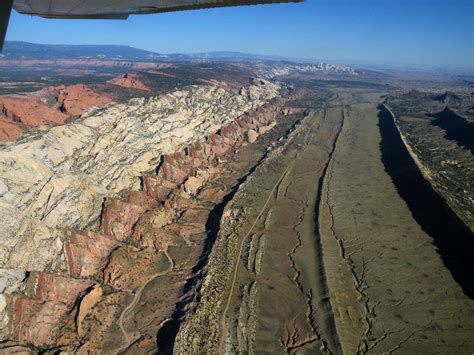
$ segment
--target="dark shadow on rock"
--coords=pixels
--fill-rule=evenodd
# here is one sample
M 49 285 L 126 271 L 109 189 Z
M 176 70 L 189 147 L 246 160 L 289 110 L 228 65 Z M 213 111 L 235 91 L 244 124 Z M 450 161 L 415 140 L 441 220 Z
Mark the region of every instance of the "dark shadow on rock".
M 210 253 L 215 242 L 220 228 L 220 223 L 225 207 L 233 197 L 237 191 L 239 186 L 246 178 L 240 180 L 238 185 L 232 189 L 230 193 L 224 197 L 223 201 L 215 206 L 210 213 L 206 225 L 207 234 L 202 253 L 198 261 L 192 270 L 193 277 L 187 278 L 183 291 L 183 295 L 188 295 L 178 302 L 172 315 L 170 320 L 164 324 L 162 328 L 158 331 L 157 340 L 158 354 L 172 354 L 175 341 L 182 321 L 186 313 L 187 308 L 193 301 L 193 295 L 190 294 L 193 289 L 204 277 L 203 272 L 208 260 Z M 197 293 L 196 297 L 199 297 L 199 293 Z
M 437 126 L 441 128 L 445 131 L 445 138 L 456 142 L 459 146 L 470 150 L 471 154 L 474 154 L 474 124 L 462 117 L 458 115 L 447 107 L 444 110 L 436 114 L 428 115 L 436 119 L 431 121 L 431 125 Z
M 208 261 L 210 253 L 219 233 L 221 220 L 224 210 L 227 205 L 233 198 L 239 188 L 256 169 L 264 159 L 262 158 L 259 162 L 248 171 L 247 174 L 240 178 L 237 183 L 223 199 L 223 201 L 219 203 L 211 210 L 206 223 L 206 239 L 204 242 L 203 251 L 197 263 L 192 270 L 192 277 L 187 280 L 184 286 L 183 294 L 188 294 L 204 279 L 204 269 Z M 157 334 L 157 338 L 158 354 L 172 354 L 176 337 L 180 328 L 181 322 L 187 311 L 187 306 L 191 304 L 193 295 L 189 295 L 176 304 L 176 307 L 169 321 L 164 324 Z M 199 297 L 198 291 L 194 296 Z
M 444 264 L 451 273 L 454 279 L 461 287 L 463 291 L 470 299 L 474 299 L 474 235 L 470 230 L 452 211 L 441 196 L 436 193 L 425 179 L 411 157 L 403 142 L 388 110 L 380 105 L 379 120 L 379 126 L 382 139 L 380 146 L 384 166 L 386 171 L 390 176 L 400 196 L 407 204 L 415 220 L 426 233 L 431 237 Z
M 194 276 L 187 279 L 182 293 L 183 297 L 176 305 L 170 320 L 163 324 L 162 328 L 157 333 L 156 345 L 158 350 L 157 354 L 172 354 L 175 341 L 186 312 L 190 312 L 189 308 L 194 303 L 199 303 L 200 294 L 199 291 L 201 283 L 205 276 L 205 268 L 209 259 L 210 254 L 219 233 L 222 216 L 225 208 L 234 197 L 240 187 L 256 170 L 267 157 L 269 153 L 266 149 L 262 149 L 262 153 L 258 160 L 238 179 L 236 183 L 220 203 L 216 204 L 210 213 L 206 222 L 206 238 L 204 242 L 203 251 L 197 263 L 193 268 L 191 274 Z M 291 125 L 291 126 L 276 136 L 288 136 L 301 122 L 303 118 L 308 114 L 303 112 L 303 116 L 296 115 L 295 121 Z M 273 140 L 267 137 L 267 143 L 261 143 L 268 147 Z

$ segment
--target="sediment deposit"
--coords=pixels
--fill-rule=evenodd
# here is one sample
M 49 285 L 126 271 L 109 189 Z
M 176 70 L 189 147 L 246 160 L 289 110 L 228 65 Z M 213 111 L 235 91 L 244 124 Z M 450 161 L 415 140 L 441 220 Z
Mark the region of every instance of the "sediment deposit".
M 341 90 L 324 109 L 311 112 L 297 129 L 248 178 L 223 211 L 218 234 L 194 310 L 188 313 L 179 331 L 174 348 L 175 353 L 296 353 L 320 354 L 449 352 L 466 353 L 473 347 L 472 259 L 473 239 L 450 214 L 444 202 L 436 199 L 404 148 L 395 128 L 388 130 L 386 118 L 377 110 L 379 95 L 373 92 L 353 93 Z

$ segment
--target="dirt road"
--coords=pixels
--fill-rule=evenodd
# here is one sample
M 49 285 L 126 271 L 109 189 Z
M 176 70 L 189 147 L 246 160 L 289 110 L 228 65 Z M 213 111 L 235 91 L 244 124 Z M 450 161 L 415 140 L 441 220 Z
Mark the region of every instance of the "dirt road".
M 174 267 L 174 262 L 167 249 L 163 251 L 169 262 L 169 267 L 163 271 L 150 276 L 146 282 L 141 285 L 139 289 L 135 292 L 132 300 L 127 307 L 123 309 L 118 320 L 119 327 L 123 335 L 123 346 L 119 349 L 114 352 L 115 354 L 119 354 L 123 352 L 129 348 L 131 344 L 132 344 L 140 338 L 140 333 L 135 331 L 128 331 L 125 324 L 125 320 L 128 314 L 131 313 L 138 303 L 145 288 L 153 281 L 157 278 L 168 274 L 173 271 Z

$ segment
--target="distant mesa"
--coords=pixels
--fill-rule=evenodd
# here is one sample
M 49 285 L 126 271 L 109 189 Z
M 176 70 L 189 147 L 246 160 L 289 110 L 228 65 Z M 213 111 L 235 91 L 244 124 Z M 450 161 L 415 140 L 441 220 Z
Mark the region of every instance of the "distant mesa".
M 126 73 L 122 75 L 121 75 L 112 81 L 113 84 L 123 87 L 128 88 L 141 90 L 146 91 L 151 91 L 151 89 L 144 84 L 139 78 L 139 74 L 135 73 Z
M 157 69 L 168 66 L 172 63 L 217 61 L 222 62 L 241 62 L 278 63 L 290 70 L 305 72 L 321 72 L 342 73 L 354 75 L 359 72 L 351 68 L 343 65 L 325 63 L 271 55 L 253 54 L 229 51 L 217 51 L 185 54 L 181 53 L 163 54 L 127 46 L 113 45 L 60 45 L 38 44 L 16 41 L 6 41 L 3 52 L 0 56 L 0 65 L 18 64 L 20 60 L 23 64 L 32 63 L 46 65 L 59 62 L 63 65 L 116 66 L 144 69 Z M 304 67 L 297 63 L 307 63 Z
M 131 61 L 149 61 L 154 60 L 161 55 L 156 53 L 127 46 L 113 45 L 65 45 L 37 44 L 19 41 L 6 41 L 3 50 L 3 57 L 6 59 L 18 59 L 57 60 L 73 59 L 80 60 L 108 60 Z
M 33 127 L 45 125 L 63 125 L 70 117 L 80 115 L 89 108 L 106 104 L 114 100 L 114 96 L 97 93 L 85 84 L 76 84 L 68 86 L 64 85 L 44 88 L 38 92 L 25 96 L 6 96 L 0 97 L 0 141 L 10 141 L 15 140 L 25 131 Z
M 5 141 L 14 140 L 20 136 L 23 131 L 29 128 L 47 124 L 52 124 L 54 125 L 63 124 L 69 116 L 55 109 L 48 106 L 36 98 L 28 97 L 0 97 L 0 140 Z
M 118 67 L 132 69 L 158 69 L 170 67 L 173 64 L 166 63 L 146 62 L 134 61 L 112 60 L 79 59 L 33 59 L 21 58 L 17 59 L 15 58 L 11 59 L 7 57 L 7 58 L 0 59 L 0 67 L 8 67 L 13 65 L 20 66 L 46 66 L 79 67 L 111 67 L 109 68 Z
M 114 97 L 111 95 L 97 94 L 89 87 L 83 84 L 74 84 L 76 85 L 66 86 L 63 85 L 55 87 L 49 87 L 42 90 L 48 93 L 52 94 L 56 102 L 56 108 L 63 113 L 73 116 L 79 115 L 87 109 L 91 107 L 103 105 L 112 101 Z

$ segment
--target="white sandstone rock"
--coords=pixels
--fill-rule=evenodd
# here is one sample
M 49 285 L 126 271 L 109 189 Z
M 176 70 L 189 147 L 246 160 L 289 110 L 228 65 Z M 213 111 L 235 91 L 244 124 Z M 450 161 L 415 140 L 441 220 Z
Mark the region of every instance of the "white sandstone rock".
M 240 94 L 228 91 L 218 86 L 193 86 L 158 97 L 134 99 L 125 104 L 110 104 L 102 108 L 91 110 L 73 123 L 48 129 L 34 130 L 24 136 L 20 141 L 11 143 L 0 149 L 0 248 L 0 268 L 45 271 L 65 269 L 61 238 L 65 229 L 85 230 L 98 228 L 102 204 L 105 197 L 116 195 L 124 189 L 138 189 L 140 185 L 139 177 L 155 168 L 162 154 L 172 153 L 193 142 L 202 139 L 243 114 L 256 108 L 278 95 L 279 85 L 258 79 Z

